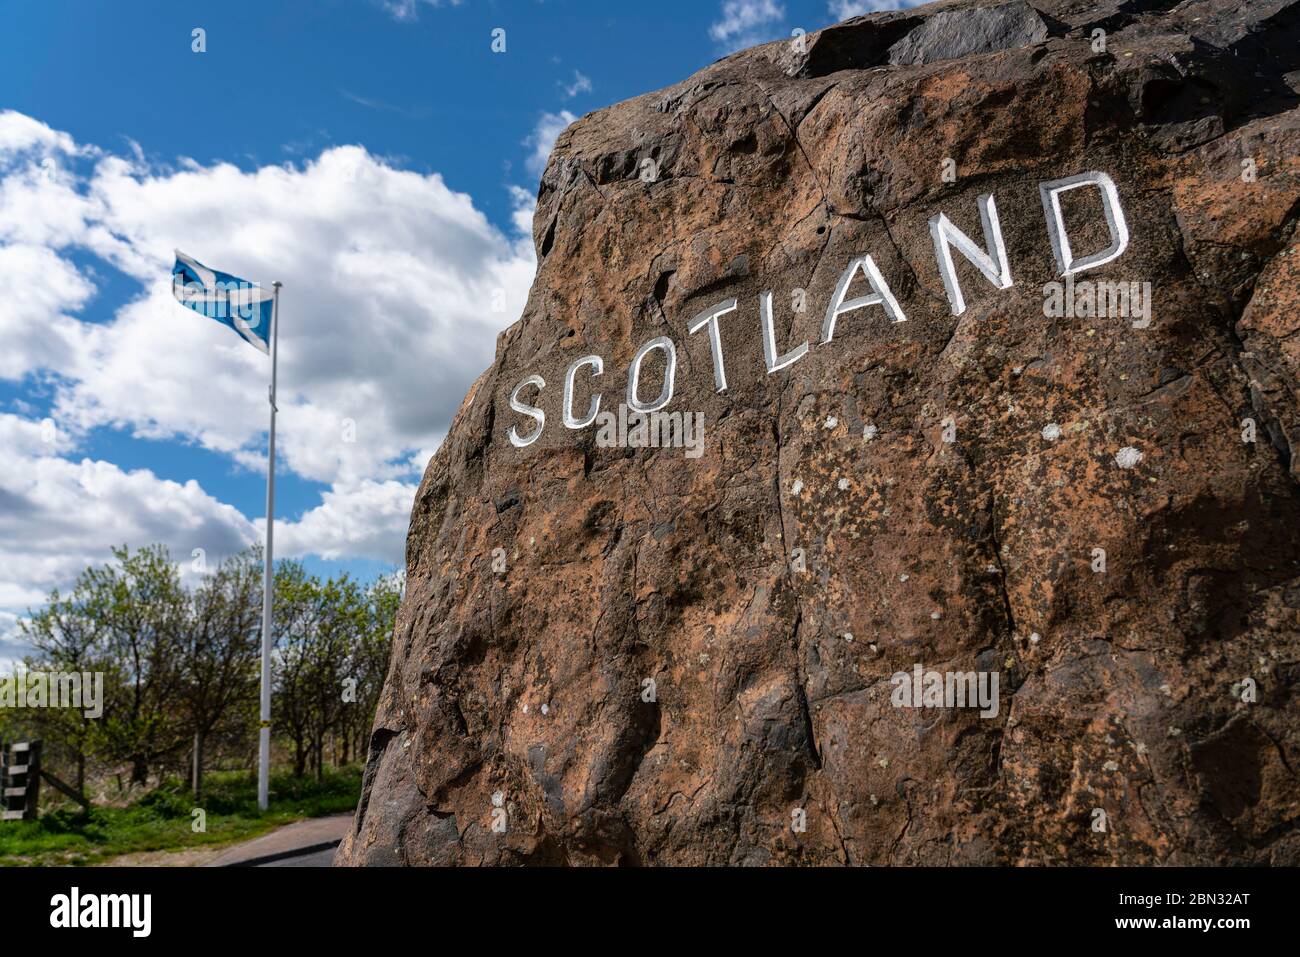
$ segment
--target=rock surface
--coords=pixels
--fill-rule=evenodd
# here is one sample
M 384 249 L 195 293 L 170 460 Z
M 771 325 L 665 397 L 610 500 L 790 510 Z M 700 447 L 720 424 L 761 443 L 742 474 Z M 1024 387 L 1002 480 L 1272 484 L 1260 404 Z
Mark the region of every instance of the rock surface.
M 958 2 L 866 17 L 729 56 L 676 86 L 585 116 L 560 136 L 541 184 L 534 226 L 539 268 L 523 317 L 500 336 L 495 363 L 472 388 L 418 489 L 407 546 L 408 585 L 354 826 L 337 864 L 1300 864 L 1300 461 L 1300 247 L 1300 3 L 1266 0 Z M 1073 279 L 1151 283 L 1152 319 L 1045 314 L 1046 285 L 1058 279 L 1038 183 L 1095 170 L 1114 178 L 1131 237 L 1121 257 Z M 590 352 L 604 357 L 603 375 L 582 369 L 573 406 L 580 417 L 596 387 L 606 410 L 618 407 L 637 347 L 662 335 L 678 352 L 671 410 L 703 412 L 704 454 L 598 445 L 596 427 L 565 428 L 560 397 L 568 364 Z M 994 195 L 1015 284 L 1001 290 L 954 253 L 967 310 L 952 315 L 927 224 L 939 211 L 983 247 L 978 196 Z M 895 707 L 893 674 L 927 669 L 999 675 L 1000 710 Z M 821 344 L 824 314 L 847 263 L 870 252 L 907 321 L 872 306 L 839 315 L 832 342 Z M 1098 191 L 1079 189 L 1063 199 L 1070 240 L 1081 255 L 1108 244 Z M 691 317 L 733 296 L 738 308 L 718 321 L 729 387 L 717 393 L 708 330 L 688 333 Z M 811 343 L 802 359 L 766 372 L 758 296 L 773 291 L 776 351 Z M 519 449 L 507 436 L 535 428 L 508 400 L 530 374 L 547 383 L 520 396 L 547 413 L 540 439 Z M 639 394 L 658 393 L 665 357 L 646 358 Z

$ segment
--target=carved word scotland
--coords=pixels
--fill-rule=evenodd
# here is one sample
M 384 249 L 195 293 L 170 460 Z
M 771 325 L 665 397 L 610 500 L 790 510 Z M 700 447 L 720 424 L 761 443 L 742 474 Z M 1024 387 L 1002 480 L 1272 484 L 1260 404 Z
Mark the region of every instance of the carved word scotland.
M 1063 279 L 1111 262 L 1123 254 L 1129 243 L 1128 228 L 1114 182 L 1106 173 L 1093 171 L 1038 184 L 1053 256 Z M 954 225 L 942 211 L 928 221 L 936 262 L 953 315 L 961 315 L 967 307 L 952 258 L 955 249 L 1000 291 L 1014 286 L 995 201 L 990 193 L 977 198 L 983 233 L 983 248 Z M 871 254 L 854 257 L 841 274 L 824 315 L 820 345 L 831 343 L 838 320 L 848 312 L 878 306 L 893 324 L 907 319 Z M 628 369 L 625 404 L 631 411 L 648 414 L 662 409 L 673 399 L 678 350 L 670 337 L 660 336 L 643 343 L 635 352 Z M 1067 234 L 1060 199 L 1063 192 L 1089 187 L 1098 190 L 1110 239 L 1107 248 L 1082 256 L 1077 255 Z M 591 396 L 587 410 L 579 415 L 573 409 L 576 376 L 598 377 L 604 373 L 604 359 L 594 353 L 574 360 L 563 375 L 562 418 L 566 429 L 580 430 L 597 422 L 603 397 L 598 393 Z M 694 317 L 687 327 L 690 335 L 707 330 L 716 392 L 727 390 L 727 377 L 719 321 L 738 307 L 734 297 L 715 304 Z M 540 439 L 546 424 L 546 412 L 525 400 L 529 389 L 539 393 L 547 386 L 541 375 L 531 374 L 516 385 L 509 397 L 510 408 L 537 423 L 527 434 L 520 434 L 520 422 L 509 427 L 508 436 L 514 447 L 526 447 Z M 758 298 L 765 367 L 769 375 L 789 367 L 809 353 L 809 341 L 779 354 L 774 330 L 771 291 L 763 291 Z M 643 362 L 654 352 L 663 352 L 665 368 L 658 396 L 643 399 L 640 387 Z M 860 272 L 871 289 L 868 294 L 847 300 L 849 287 Z

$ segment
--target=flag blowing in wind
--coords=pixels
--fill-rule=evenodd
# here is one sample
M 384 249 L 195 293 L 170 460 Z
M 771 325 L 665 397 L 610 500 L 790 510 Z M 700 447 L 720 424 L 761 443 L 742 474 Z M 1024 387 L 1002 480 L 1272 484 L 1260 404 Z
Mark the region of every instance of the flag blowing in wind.
M 173 293 L 179 302 L 199 314 L 212 318 L 233 329 L 243 338 L 264 353 L 269 354 L 273 299 L 272 292 L 248 281 L 220 271 L 210 269 L 177 250 L 173 273 Z

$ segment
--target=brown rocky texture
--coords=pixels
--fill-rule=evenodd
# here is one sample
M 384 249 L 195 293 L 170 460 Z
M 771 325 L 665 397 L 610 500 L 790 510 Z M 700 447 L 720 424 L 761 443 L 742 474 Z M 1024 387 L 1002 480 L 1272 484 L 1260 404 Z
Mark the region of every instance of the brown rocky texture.
M 1075 864 L 1300 863 L 1300 714 L 1293 694 L 1300 666 L 1300 257 L 1296 234 L 1300 182 L 1300 2 L 946 3 L 852 20 L 817 33 L 740 52 L 673 87 L 586 116 L 561 135 L 541 184 L 534 228 L 540 266 L 523 317 L 500 336 L 495 364 L 474 385 L 417 492 L 407 549 L 408 585 L 353 832 L 338 855 L 347 864 Z M 1043 316 L 1044 284 L 1056 278 L 1037 183 L 1097 169 L 1115 178 L 1133 236 L 1126 254 L 1082 278 L 1151 282 L 1154 322 Z M 705 454 L 597 447 L 594 427 L 572 432 L 560 423 L 564 368 L 589 351 L 604 356 L 603 404 L 618 405 L 634 349 L 659 334 L 674 339 L 680 359 L 672 408 L 705 413 Z M 1016 285 L 1000 292 L 957 256 L 968 311 L 950 315 L 926 224 L 940 210 L 980 243 L 977 195 L 995 194 Z M 1000 671 L 1000 714 L 891 707 L 889 676 L 918 662 L 931 669 Z M 821 318 L 841 270 L 861 252 L 873 253 L 909 320 L 891 325 L 878 306 L 841 317 L 833 343 L 819 346 Z M 730 389 L 715 394 L 707 332 L 686 335 L 691 316 L 732 295 L 740 308 L 721 321 Z M 505 430 L 533 424 L 507 405 L 515 384 L 540 373 L 547 428 L 534 446 L 513 448 Z M 763 369 L 757 295 L 774 290 L 779 349 L 810 339 L 808 356 L 771 376 Z M 1105 246 L 1094 192 L 1065 203 L 1078 250 Z M 491 831 L 494 794 L 509 815 L 505 834 Z M 1250 676 L 1259 700 L 1242 703 L 1232 686 Z M 643 394 L 658 392 L 659 356 L 649 363 Z M 1143 453 L 1135 469 L 1116 466 L 1121 447 Z M 1259 442 L 1242 442 L 1244 419 L 1258 422 Z M 808 290 L 807 311 L 790 310 L 795 288 Z M 1107 550 L 1106 573 L 1092 571 L 1093 548 Z M 657 703 L 642 701 L 643 679 L 656 680 Z M 794 808 L 806 809 L 807 831 L 791 830 Z M 652 183 L 638 177 L 647 157 L 660 169 Z M 944 157 L 956 160 L 956 182 L 941 178 Z M 493 573 L 493 549 L 505 549 L 506 572 Z M 803 574 L 787 560 L 795 547 L 807 554 Z M 1090 827 L 1097 807 L 1109 817 L 1105 833 Z

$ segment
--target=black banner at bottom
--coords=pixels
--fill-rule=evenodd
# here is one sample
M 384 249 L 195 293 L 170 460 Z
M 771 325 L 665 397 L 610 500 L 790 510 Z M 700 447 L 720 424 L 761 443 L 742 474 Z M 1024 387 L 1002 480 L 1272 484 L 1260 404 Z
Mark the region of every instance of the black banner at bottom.
M 126 946 L 216 940 L 324 945 L 375 944 L 377 934 L 428 933 L 429 927 L 477 916 L 495 933 L 526 932 L 549 913 L 579 931 L 610 929 L 616 935 L 652 923 L 724 926 L 730 939 L 780 923 L 817 917 L 896 928 L 908 935 L 923 927 L 939 934 L 1040 929 L 1084 941 L 1130 935 L 1144 940 L 1203 938 L 1229 948 L 1256 931 L 1277 934 L 1293 924 L 1295 870 L 1180 868 L 1140 869 L 815 869 L 431 870 L 314 868 L 67 868 L 0 871 L 0 887 L 13 933 L 86 945 L 94 939 Z

